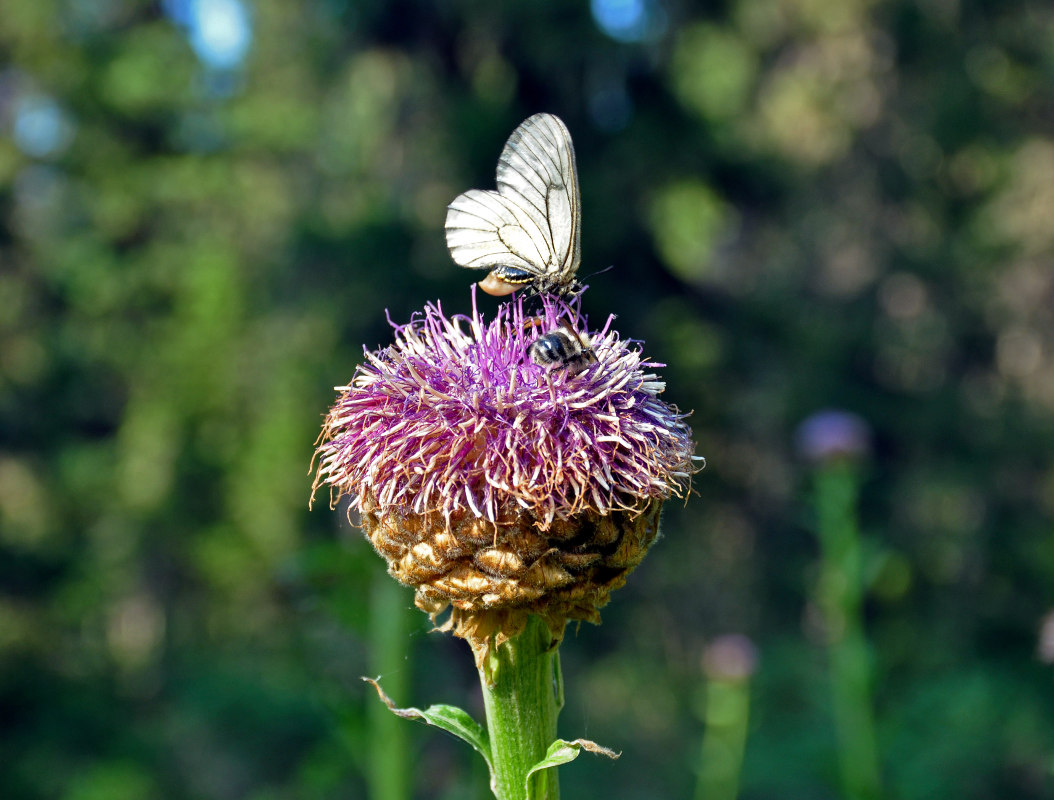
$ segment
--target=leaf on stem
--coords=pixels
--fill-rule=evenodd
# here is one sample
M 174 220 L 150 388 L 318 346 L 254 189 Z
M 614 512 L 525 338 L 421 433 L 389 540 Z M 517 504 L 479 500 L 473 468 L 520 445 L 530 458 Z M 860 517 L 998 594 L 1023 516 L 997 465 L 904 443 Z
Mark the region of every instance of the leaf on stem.
M 528 788 L 531 775 L 538 771 L 568 763 L 576 759 L 582 750 L 614 759 L 619 758 L 621 754 L 589 740 L 579 739 L 569 742 L 561 739 L 557 739 L 551 743 L 544 758 L 532 766 L 526 776 Z
M 378 679 L 362 678 L 374 687 L 380 698 L 392 713 L 407 719 L 419 719 L 430 725 L 437 727 L 450 733 L 466 742 L 482 755 L 489 768 L 492 768 L 489 737 L 487 731 L 465 711 L 457 707 L 443 704 L 434 704 L 423 710 L 415 708 L 398 708 L 380 687 Z

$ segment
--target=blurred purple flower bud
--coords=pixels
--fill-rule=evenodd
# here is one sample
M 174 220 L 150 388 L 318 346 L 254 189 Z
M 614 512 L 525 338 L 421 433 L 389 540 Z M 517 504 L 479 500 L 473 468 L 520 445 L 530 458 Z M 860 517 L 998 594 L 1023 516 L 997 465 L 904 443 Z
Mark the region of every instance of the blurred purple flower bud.
M 716 638 L 705 648 L 702 662 L 703 670 L 707 677 L 713 680 L 740 681 L 748 678 L 755 672 L 757 663 L 757 649 L 749 638 L 741 634 L 727 634 Z
M 842 458 L 856 459 L 865 457 L 870 452 L 870 428 L 863 418 L 850 412 L 838 410 L 824 410 L 815 413 L 802 422 L 796 433 L 796 445 L 801 456 L 812 462 L 822 462 Z
M 1040 661 L 1049 664 L 1054 664 L 1054 610 L 1046 614 L 1041 621 L 1038 638 L 1037 649 L 1037 656 Z

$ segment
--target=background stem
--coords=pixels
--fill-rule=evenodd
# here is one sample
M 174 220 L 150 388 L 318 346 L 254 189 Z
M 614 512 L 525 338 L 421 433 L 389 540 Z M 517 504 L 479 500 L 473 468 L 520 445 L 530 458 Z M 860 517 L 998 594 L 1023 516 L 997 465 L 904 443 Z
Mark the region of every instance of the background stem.
M 709 680 L 706 689 L 704 719 L 706 728 L 701 751 L 699 777 L 696 785 L 695 800 L 735 800 L 738 794 L 741 769 L 746 745 L 750 698 L 749 682 L 745 677 L 733 678 L 718 678 Z
M 405 701 L 410 681 L 408 654 L 410 646 L 411 602 L 406 588 L 391 579 L 381 571 L 377 571 L 371 586 L 369 631 L 370 651 L 370 674 L 383 676 L 386 689 L 394 699 Z M 411 791 L 410 779 L 414 772 L 409 763 L 406 725 L 382 704 L 368 703 L 370 737 L 370 753 L 366 774 L 371 800 L 409 800 Z
M 498 800 L 559 800 L 559 789 L 556 769 L 548 769 L 532 775 L 529 790 L 525 792 L 526 775 L 530 768 L 544 757 L 550 744 L 556 737 L 557 717 L 563 704 L 562 681 L 557 650 L 551 647 L 552 636 L 546 624 L 539 617 L 531 616 L 520 635 L 493 650 L 479 670 L 493 761 L 492 787 Z
M 818 531 L 822 552 L 821 572 L 817 595 L 827 634 L 832 686 L 832 702 L 839 745 L 839 758 L 845 796 L 851 800 L 873 800 L 880 795 L 879 761 L 876 746 L 870 687 L 870 655 L 861 617 L 863 591 L 862 580 L 862 560 L 856 513 L 859 478 L 855 465 L 842 459 L 824 463 L 816 472 L 816 497 L 818 517 Z

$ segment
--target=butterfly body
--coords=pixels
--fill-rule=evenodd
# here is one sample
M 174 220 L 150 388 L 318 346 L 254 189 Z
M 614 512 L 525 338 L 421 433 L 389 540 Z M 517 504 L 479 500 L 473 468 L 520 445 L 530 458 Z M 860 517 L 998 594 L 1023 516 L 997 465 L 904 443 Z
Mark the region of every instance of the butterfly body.
M 528 285 L 536 293 L 572 295 L 581 289 L 575 279 L 580 262 L 580 239 L 581 217 L 577 172 L 571 136 L 563 122 L 552 114 L 537 114 L 524 121 L 509 137 L 499 159 L 496 178 L 497 191 L 472 189 L 460 195 L 449 205 L 445 225 L 447 245 L 454 261 L 462 267 L 490 270 L 488 276 L 479 283 L 485 292 L 501 296 Z

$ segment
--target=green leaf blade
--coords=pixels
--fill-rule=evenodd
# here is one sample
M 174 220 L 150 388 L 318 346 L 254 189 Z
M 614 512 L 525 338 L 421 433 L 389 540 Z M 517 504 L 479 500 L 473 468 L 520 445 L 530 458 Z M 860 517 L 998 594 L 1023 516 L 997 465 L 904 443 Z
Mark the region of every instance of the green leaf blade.
M 472 746 L 484 759 L 490 769 L 492 765 L 488 732 L 467 712 L 455 706 L 440 704 L 434 704 L 423 710 L 416 708 L 398 708 L 380 687 L 378 679 L 364 678 L 362 679 L 372 685 L 381 699 L 391 712 L 402 718 L 419 720 L 448 732 Z
M 589 740 L 579 739 L 569 742 L 558 738 L 550 744 L 544 758 L 532 766 L 527 773 L 525 791 L 530 792 L 530 779 L 533 774 L 539 771 L 569 763 L 577 758 L 583 750 L 614 759 L 619 758 L 621 754 Z

